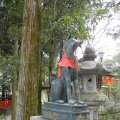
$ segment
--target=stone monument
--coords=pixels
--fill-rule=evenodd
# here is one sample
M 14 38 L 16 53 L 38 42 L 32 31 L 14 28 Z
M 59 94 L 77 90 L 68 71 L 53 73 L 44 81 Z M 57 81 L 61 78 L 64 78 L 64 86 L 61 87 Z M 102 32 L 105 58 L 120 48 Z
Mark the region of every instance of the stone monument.
M 69 36 L 65 43 L 64 47 L 64 51 L 65 50 L 62 58 L 58 65 L 59 68 L 58 73 L 58 78 L 56 78 L 53 80 L 51 80 L 51 86 L 50 93 L 49 98 L 50 96 L 50 101 L 45 103 L 44 104 L 42 108 L 42 117 L 39 117 L 39 119 L 36 119 L 31 117 L 31 120 L 89 120 L 89 112 L 87 109 L 87 105 L 83 102 L 81 101 L 80 96 L 80 92 L 78 84 L 78 66 L 74 56 L 74 51 L 75 51 L 77 47 L 81 45 L 80 41 L 79 43 L 75 38 L 72 38 Z M 75 101 L 72 97 L 71 92 L 71 84 L 72 82 L 75 90 Z M 53 76 L 52 78 L 54 78 Z
M 82 59 L 80 59 L 79 63 L 80 67 L 79 74 L 79 83 L 81 94 L 81 100 L 82 100 L 88 105 L 88 109 L 90 112 L 90 120 L 98 120 L 98 109 L 100 105 L 100 103 L 105 101 L 106 97 L 103 93 L 102 95 L 101 89 L 102 81 L 102 76 L 110 74 L 110 72 L 106 69 L 103 67 L 102 63 L 95 61 L 96 56 L 94 48 L 93 48 L 89 46 L 87 47 L 86 48 Z

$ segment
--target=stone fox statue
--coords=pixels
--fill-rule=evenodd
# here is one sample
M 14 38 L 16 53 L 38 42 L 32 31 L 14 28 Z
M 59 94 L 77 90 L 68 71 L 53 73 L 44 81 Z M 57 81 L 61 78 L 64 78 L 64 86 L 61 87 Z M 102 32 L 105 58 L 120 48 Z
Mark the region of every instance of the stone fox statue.
M 78 84 L 78 67 L 74 54 L 75 51 L 78 46 L 81 46 L 81 43 L 76 40 L 77 39 L 71 38 L 69 37 L 66 41 L 64 47 L 64 53 L 59 63 L 58 64 L 58 78 L 51 81 L 51 88 L 49 97 L 50 101 L 57 101 L 62 100 L 66 103 L 72 104 L 74 103 L 72 99 L 71 92 L 71 82 L 73 82 L 74 87 L 75 91 L 76 101 L 78 104 L 82 103 L 82 101 L 80 101 L 80 92 Z

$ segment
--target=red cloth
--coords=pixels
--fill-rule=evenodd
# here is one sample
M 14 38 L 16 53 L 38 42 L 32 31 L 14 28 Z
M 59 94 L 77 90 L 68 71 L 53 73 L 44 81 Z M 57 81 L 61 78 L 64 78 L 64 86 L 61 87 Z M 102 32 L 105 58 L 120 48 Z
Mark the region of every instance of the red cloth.
M 5 101 L 0 101 L 0 109 L 2 109 L 6 107 L 12 107 L 12 100 L 3 100 Z
M 61 59 L 61 60 L 58 64 L 58 77 L 61 77 L 61 67 L 68 67 L 72 68 L 76 70 L 78 70 L 78 66 L 76 61 L 74 55 L 70 58 L 67 58 L 67 54 L 65 52 L 64 54 Z

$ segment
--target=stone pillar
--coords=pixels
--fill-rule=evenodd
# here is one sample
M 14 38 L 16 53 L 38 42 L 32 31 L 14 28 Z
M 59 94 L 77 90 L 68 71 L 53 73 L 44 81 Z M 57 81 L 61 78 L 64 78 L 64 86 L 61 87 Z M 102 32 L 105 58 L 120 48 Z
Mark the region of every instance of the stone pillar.
M 88 108 L 90 111 L 90 120 L 98 120 L 98 110 L 99 106 L 89 106 Z

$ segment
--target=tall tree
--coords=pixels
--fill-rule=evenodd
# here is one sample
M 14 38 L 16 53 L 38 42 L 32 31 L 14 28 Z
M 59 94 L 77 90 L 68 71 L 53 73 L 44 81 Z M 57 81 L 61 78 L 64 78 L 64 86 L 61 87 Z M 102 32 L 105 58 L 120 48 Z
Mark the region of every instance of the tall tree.
M 15 118 L 16 106 L 16 94 L 18 78 L 19 70 L 19 53 L 21 37 L 21 30 L 23 17 L 23 0 L 4 0 L 3 2 L 3 6 L 0 6 L 1 9 L 2 7 L 2 11 L 0 13 L 0 36 L 1 34 L 0 41 L 0 58 L 1 60 L 0 65 L 0 69 L 2 72 L 2 76 L 4 76 L 4 78 L 1 83 L 3 87 L 5 84 L 5 88 L 7 86 L 11 86 L 10 84 L 12 83 L 12 116 L 12 120 L 16 119 Z M 10 82 L 8 82 L 8 76 L 10 76 Z M 19 48 L 18 46 L 19 44 Z
M 39 51 L 40 45 L 40 34 L 41 8 L 41 4 L 40 0 L 25 0 L 24 4 L 24 8 L 23 25 L 23 32 L 22 45 L 20 61 L 20 65 L 19 78 L 17 96 L 17 101 L 16 116 L 16 120 L 29 120 L 30 118 L 30 116 L 37 115 L 38 113 L 38 94 L 39 84 L 39 77 L 40 65 L 39 56 L 40 49 Z
M 43 2 L 42 13 L 43 11 L 42 22 L 42 31 L 43 47 L 44 53 L 46 53 L 49 57 L 49 76 L 51 72 L 54 69 L 56 64 L 55 65 L 56 60 L 60 55 L 57 54 L 63 54 L 59 51 L 64 47 L 62 47 L 64 43 L 65 37 L 66 39 L 68 35 L 71 34 L 75 37 L 77 36 L 80 40 L 86 39 L 88 37 L 88 33 L 85 24 L 85 16 L 87 16 L 87 4 L 88 4 L 87 0 L 66 0 L 49 0 L 45 1 L 45 0 Z M 59 47 L 60 49 L 57 48 Z M 49 77 L 50 79 L 50 76 Z

